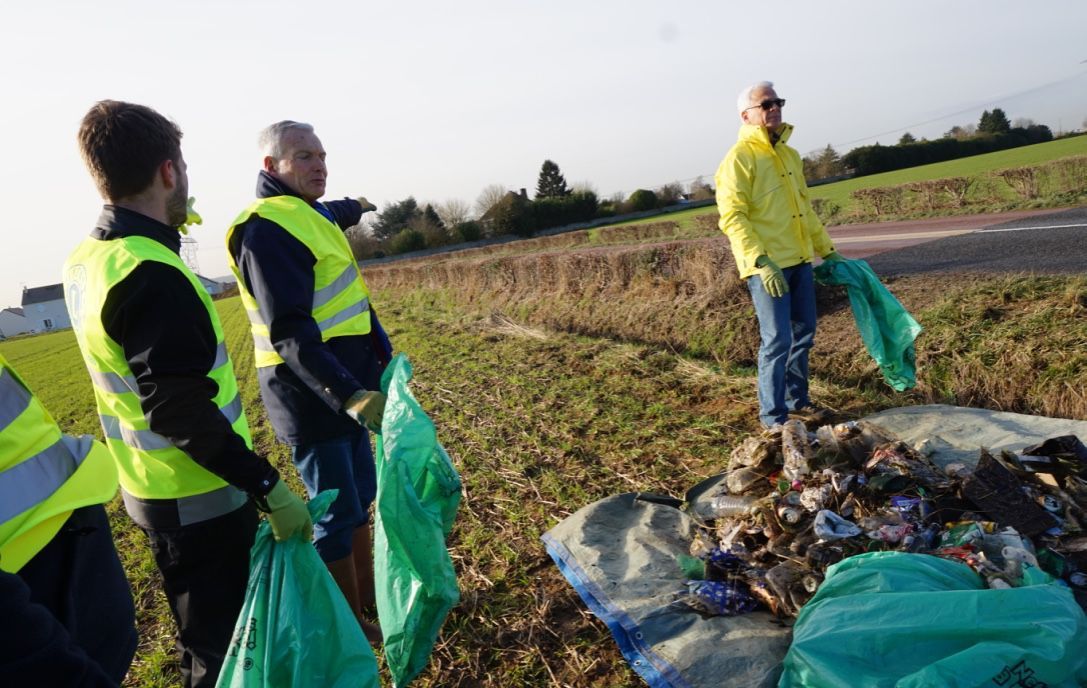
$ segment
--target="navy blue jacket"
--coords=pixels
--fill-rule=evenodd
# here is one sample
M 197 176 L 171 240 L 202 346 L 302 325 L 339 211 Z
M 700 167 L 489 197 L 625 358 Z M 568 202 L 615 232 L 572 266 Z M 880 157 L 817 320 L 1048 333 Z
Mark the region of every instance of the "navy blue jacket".
M 341 411 L 349 396 L 360 390 L 379 390 L 381 370 L 388 354 L 379 346 L 375 347 L 372 336 L 341 336 L 323 343 L 320 331 L 311 314 L 316 258 L 306 246 L 277 224 L 257 214 L 235 229 L 231 237 L 229 249 L 246 287 L 254 297 L 270 328 L 270 340 L 285 363 L 257 369 L 262 397 L 277 436 L 282 442 L 293 445 L 323 440 L 359 432 L 358 424 Z M 363 210 L 357 200 L 345 200 L 311 204 L 343 230 L 358 224 Z M 257 180 L 257 197 L 300 196 L 263 170 Z M 380 330 L 374 317 L 374 336 Z
M 173 266 L 155 261 L 144 261 L 109 291 L 100 317 L 107 334 L 120 345 L 137 382 L 141 406 L 151 430 L 167 438 L 200 465 L 235 486 L 258 498 L 267 494 L 279 479 L 277 470 L 247 447 L 214 402 L 219 387 L 208 376 L 216 356 L 217 340 L 205 306 L 186 276 Z M 90 236 L 104 242 L 128 236 L 147 237 L 160 243 L 176 253 L 181 249 L 179 231 L 141 213 L 107 204 Z

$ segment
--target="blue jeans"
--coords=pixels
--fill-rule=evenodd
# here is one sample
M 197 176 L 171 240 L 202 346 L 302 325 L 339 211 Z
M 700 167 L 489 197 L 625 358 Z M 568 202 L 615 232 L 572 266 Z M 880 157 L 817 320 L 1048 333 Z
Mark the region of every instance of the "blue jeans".
M 351 555 L 354 531 L 368 522 L 370 505 L 376 496 L 376 471 L 368 433 L 361 427 L 358 432 L 326 440 L 292 446 L 292 459 L 311 499 L 319 492 L 329 489 L 339 489 L 339 494 L 323 518 L 314 524 L 314 545 L 324 562 L 333 562 Z
M 776 299 L 766 292 L 761 277 L 755 275 L 746 279 L 759 323 L 761 343 L 758 359 L 758 394 L 760 406 L 760 421 L 766 426 L 786 422 L 789 412 L 809 405 L 808 386 L 808 356 L 813 345 L 816 328 L 816 314 L 813 269 L 811 263 L 804 263 L 782 270 L 790 291 Z

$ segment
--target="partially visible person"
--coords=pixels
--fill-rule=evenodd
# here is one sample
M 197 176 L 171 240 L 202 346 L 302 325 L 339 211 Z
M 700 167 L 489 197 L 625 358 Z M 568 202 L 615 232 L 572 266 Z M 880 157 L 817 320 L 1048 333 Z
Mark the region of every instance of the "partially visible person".
M 180 145 L 181 131 L 175 124 L 145 105 L 101 100 L 83 117 L 78 136 L 81 155 L 106 204 L 93 230 L 70 255 L 64 269 L 66 299 L 76 337 L 90 376 L 108 447 L 116 463 L 125 507 L 130 517 L 147 534 L 177 628 L 184 686 L 214 686 L 246 593 L 251 548 L 258 523 L 258 508 L 267 514 L 276 538 L 311 537 L 312 525 L 303 500 L 292 493 L 269 462 L 255 454 L 218 314 L 205 289 L 181 259 L 179 228 L 187 221 L 188 175 Z
M 772 428 L 785 422 L 791 414 L 820 422 L 830 417 L 830 412 L 810 403 L 808 358 L 816 333 L 816 310 L 812 260 L 817 255 L 826 260 L 842 260 L 811 205 L 799 153 L 786 144 L 794 128 L 781 120 L 785 100 L 779 97 L 770 81 L 762 81 L 742 90 L 736 103 L 742 123 L 736 144 L 728 151 L 715 176 L 720 228 L 728 238 L 741 278 L 746 280 L 759 322 L 761 343 L 758 360 L 759 419 L 764 427 Z
M 0 686 L 91 686 L 120 684 L 129 669 L 137 643 L 134 602 L 114 545 L 104 504 L 116 494 L 118 475 L 106 447 L 87 436 L 75 437 L 63 434 L 54 419 L 4 357 L 0 355 L 0 572 Z
M 226 235 L 229 257 L 251 325 L 262 398 L 279 440 L 291 446 L 292 457 L 310 496 L 327 489 L 340 490 L 327 515 L 315 525 L 315 546 L 372 642 L 380 638 L 380 630 L 363 617 L 374 604 L 373 563 L 368 511 L 376 493 L 375 466 L 367 429 L 379 430 L 386 397 L 380 392 L 380 375 L 392 352 L 374 316 L 368 289 L 342 231 L 358 223 L 363 212 L 374 209 L 364 198 L 321 203 L 327 180 L 326 152 L 311 125 L 283 120 L 266 128 L 259 137 L 263 164 L 257 178 L 256 200 L 237 217 Z

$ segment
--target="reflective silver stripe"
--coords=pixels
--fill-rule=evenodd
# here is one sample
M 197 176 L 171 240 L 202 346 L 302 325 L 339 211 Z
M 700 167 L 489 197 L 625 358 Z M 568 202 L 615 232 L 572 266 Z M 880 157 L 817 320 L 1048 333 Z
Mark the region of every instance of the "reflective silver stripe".
M 246 494 L 230 484 L 209 492 L 175 499 L 163 499 L 145 500 L 133 496 L 122 489 L 122 496 L 126 509 L 130 516 L 138 525 L 148 528 L 176 528 L 206 521 L 232 512 L 244 505 L 247 500 Z
M 112 439 L 119 440 L 130 447 L 147 451 L 173 447 L 173 443 L 165 437 L 150 430 L 135 430 L 122 426 L 118 418 L 113 416 L 100 415 L 100 420 L 106 437 Z M 241 416 L 243 410 L 239 392 L 233 399 L 220 409 L 224 416 L 231 425 Z
M 227 363 L 229 359 L 227 350 L 224 343 L 220 342 L 217 346 L 216 353 L 216 357 L 213 363 L 211 370 L 215 370 Z
M 5 522 L 46 500 L 70 478 L 90 452 L 93 441 L 89 435 L 76 438 L 62 435 L 60 439 L 48 448 L 0 473 L 0 522 Z
M 344 272 L 328 285 L 319 290 L 315 291 L 313 299 L 313 311 L 328 302 L 356 280 L 358 279 L 358 273 L 355 266 L 351 263 L 344 271 Z
M 229 423 L 232 424 L 242 415 L 242 404 L 239 393 L 226 405 L 220 409 L 222 413 Z
M 101 372 L 89 370 L 90 376 L 95 385 L 104 390 L 114 393 L 137 392 L 137 383 L 133 375 L 123 376 L 110 372 Z
M 274 352 L 275 350 L 272 344 L 269 336 L 255 333 L 253 333 L 253 336 L 255 347 L 258 351 Z
M 129 447 L 146 451 L 169 448 L 174 446 L 168 439 L 150 430 L 137 430 L 122 426 L 118 417 L 101 415 L 100 419 L 106 437 L 110 439 L 119 440 Z
M 330 317 L 318 323 L 319 329 L 324 332 L 339 324 L 365 312 L 369 310 L 368 298 L 364 298 L 356 304 L 347 307 Z
M 247 307 L 245 310 L 249 320 L 252 324 L 261 325 L 266 325 L 265 321 L 258 310 L 249 310 Z
M 0 430 L 4 429 L 28 408 L 31 398 L 30 391 L 10 372 L 6 369 L 0 369 Z

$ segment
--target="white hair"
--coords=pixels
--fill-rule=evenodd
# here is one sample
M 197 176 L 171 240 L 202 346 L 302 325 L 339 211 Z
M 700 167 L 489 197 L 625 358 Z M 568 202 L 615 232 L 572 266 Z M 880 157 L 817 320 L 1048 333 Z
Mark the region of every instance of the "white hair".
M 263 156 L 268 156 L 278 160 L 284 156 L 283 140 L 287 132 L 293 130 L 299 130 L 314 133 L 314 128 L 311 124 L 284 120 L 270 125 L 261 131 L 258 138 L 258 146 Z
M 752 105 L 751 100 L 752 94 L 757 91 L 764 90 L 770 90 L 774 88 L 773 82 L 767 81 L 762 81 L 751 85 L 741 91 L 737 99 L 737 105 L 738 111 L 741 115 L 746 109 Z

